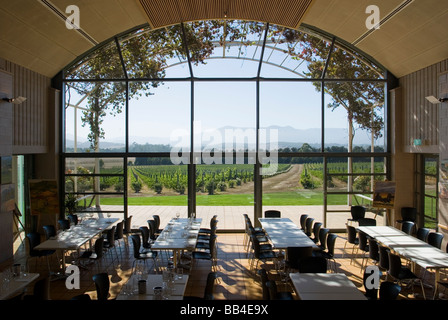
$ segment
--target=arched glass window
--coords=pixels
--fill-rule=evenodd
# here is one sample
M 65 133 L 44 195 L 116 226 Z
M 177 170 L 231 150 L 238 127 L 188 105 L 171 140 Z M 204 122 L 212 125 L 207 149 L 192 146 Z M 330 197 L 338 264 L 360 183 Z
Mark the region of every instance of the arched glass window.
M 237 223 L 222 223 L 221 228 L 243 229 L 242 212 L 261 216 L 264 208 L 290 206 L 284 210 L 292 212 L 294 206 L 309 205 L 318 206 L 328 227 L 341 228 L 350 204 L 370 205 L 375 181 L 387 179 L 387 160 L 386 94 L 387 77 L 384 68 L 336 37 L 326 35 L 310 26 L 303 26 L 296 30 L 254 21 L 226 21 L 195 21 L 154 30 L 143 26 L 117 36 L 85 54 L 64 69 L 64 148 L 66 193 L 74 193 L 84 201 L 80 211 L 88 207 L 130 215 L 130 208 L 135 205 L 152 205 L 154 210 L 171 206 L 168 212 L 179 211 L 186 215 L 194 212 L 207 218 L 215 210 L 225 216 L 239 207 Z M 89 187 L 82 187 L 88 180 Z

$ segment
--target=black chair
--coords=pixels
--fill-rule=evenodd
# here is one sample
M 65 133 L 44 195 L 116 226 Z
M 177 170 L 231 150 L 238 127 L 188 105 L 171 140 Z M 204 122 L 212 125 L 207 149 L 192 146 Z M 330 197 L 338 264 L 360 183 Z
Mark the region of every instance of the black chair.
M 79 221 L 78 216 L 75 214 L 68 214 L 67 217 L 73 225 L 77 225 Z
M 269 260 L 273 260 L 277 258 L 277 254 L 272 250 L 263 250 L 263 252 L 260 248 L 260 243 L 256 235 L 251 235 L 251 241 L 253 245 L 253 249 L 254 255 L 253 253 L 253 258 L 251 261 L 250 266 L 251 270 L 257 269 L 259 261 L 265 262 Z M 258 261 L 257 262 L 254 268 L 253 264 L 254 260 Z
M 306 221 L 305 228 L 305 233 L 309 238 L 312 234 L 312 229 L 313 231 L 312 227 L 314 222 L 314 218 L 310 217 L 308 217 Z
M 157 231 L 156 223 L 155 220 L 151 219 L 149 220 L 147 220 L 148 226 L 150 233 L 150 240 L 155 241 L 157 239 L 158 235 L 156 231 Z
M 70 227 L 70 220 L 66 219 L 59 219 L 58 221 L 59 227 L 63 230 L 68 230 Z
M 358 232 L 358 236 L 359 240 L 358 249 L 357 251 L 362 251 L 361 272 L 362 271 L 364 267 L 364 263 L 366 260 L 366 253 L 369 253 L 369 247 L 367 235 L 363 232 L 359 231 L 361 232 Z
M 104 252 L 104 237 L 100 237 L 95 240 L 94 246 L 94 250 L 87 250 L 81 253 L 78 259 L 84 267 L 83 261 L 89 261 L 88 264 L 97 262 L 98 271 L 99 273 L 99 269 L 98 264 L 101 260 L 103 256 Z
M 102 237 L 106 238 L 104 240 L 103 246 L 105 250 L 111 254 L 111 258 L 112 256 L 112 249 L 115 250 L 117 260 L 119 260 L 118 253 L 116 249 L 115 242 L 115 240 L 116 226 L 112 226 L 111 228 L 106 231 L 104 236 Z
M 347 239 L 344 245 L 344 254 L 345 256 L 345 252 L 347 243 L 352 244 L 352 256 L 351 263 L 352 263 L 354 256 L 353 257 L 355 247 L 359 245 L 359 239 L 357 236 L 357 232 L 355 227 L 348 225 L 346 226 L 347 232 Z
M 116 228 L 114 236 L 114 241 L 118 242 L 119 247 L 120 249 L 120 253 L 122 252 L 121 245 L 121 241 L 124 241 L 124 221 L 122 221 L 116 224 Z
M 389 255 L 390 249 L 384 246 L 379 245 L 378 247 L 379 249 L 379 260 L 378 267 L 381 269 L 379 270 L 387 271 L 389 268 Z
M 410 221 L 415 223 L 418 215 L 417 213 L 417 209 L 413 207 L 402 207 L 400 211 L 402 220 L 397 220 L 398 223 L 402 223 L 405 221 Z
M 314 250 L 313 253 L 314 256 L 321 256 L 327 259 L 327 262 L 332 261 L 333 261 L 333 268 L 331 268 L 335 274 L 336 272 L 337 274 L 337 266 L 334 253 L 337 236 L 336 234 L 332 233 L 328 233 L 326 240 L 327 245 L 326 246 L 326 250 Z M 327 264 L 330 266 L 330 263 Z
M 385 281 L 380 284 L 379 295 L 379 299 L 385 301 L 396 300 L 401 290 L 401 288 L 399 285 L 389 281 Z
M 379 247 L 378 243 L 375 239 L 369 238 L 368 237 L 369 255 L 369 259 L 371 259 L 374 264 L 378 264 L 380 260 Z
M 358 225 L 361 226 L 376 226 L 377 224 L 376 220 L 372 218 L 360 218 L 358 221 Z
M 405 232 L 406 234 L 411 235 L 413 234 L 414 226 L 415 228 L 415 223 L 411 221 L 403 221 L 401 224 L 401 231 Z
M 35 232 L 31 232 L 26 235 L 26 237 L 28 240 L 29 253 L 29 257 L 26 259 L 33 258 L 38 258 L 45 257 L 47 262 L 48 270 L 49 274 L 50 272 L 51 274 L 49 261 L 48 257 L 56 252 L 54 251 L 56 250 L 36 250 L 35 247 L 39 245 L 41 242 L 41 236 L 39 233 Z M 37 260 L 36 262 L 36 268 L 37 266 Z M 27 264 L 28 266 L 28 262 L 27 260 Z
M 209 235 L 216 230 L 217 224 L 218 222 L 217 217 L 219 216 L 215 215 L 210 219 L 210 224 L 209 222 L 210 227 L 208 228 L 200 228 L 199 231 L 199 235 Z
M 44 225 L 43 228 L 45 235 L 46 240 L 50 239 L 51 237 L 55 237 L 57 234 L 56 229 L 54 225 Z
M 109 297 L 110 282 L 109 277 L 107 273 L 100 273 L 93 275 L 93 280 L 95 284 L 97 295 L 97 300 L 102 301 L 107 301 Z
M 301 229 L 304 230 L 306 229 L 306 221 L 309 216 L 306 214 L 302 214 L 300 217 L 300 221 Z
M 51 300 L 50 293 L 50 279 L 49 277 L 45 277 L 35 282 L 33 289 L 33 294 L 31 295 L 24 294 L 23 298 L 24 301 L 44 301 Z
M 326 273 L 327 271 L 327 259 L 323 257 L 316 256 L 312 256 L 300 260 L 299 262 L 298 269 L 299 273 Z
M 217 273 L 215 272 L 209 272 L 207 276 L 206 284 L 203 297 L 189 296 L 185 296 L 184 295 L 183 300 L 215 300 L 214 293 L 215 279 L 217 279 Z
M 347 220 L 349 221 L 353 221 L 358 222 L 359 220 L 360 219 L 365 217 L 366 210 L 365 207 L 357 205 L 353 206 L 351 206 L 350 211 L 352 218 Z
M 157 235 L 159 235 L 163 230 L 164 229 L 160 228 L 160 221 L 161 223 L 160 216 L 158 215 L 153 215 L 153 219 L 155 222 L 155 228 L 154 233 Z
M 324 251 L 327 249 L 327 239 L 330 229 L 326 228 L 321 228 L 319 231 L 319 250 Z
M 313 226 L 313 233 L 312 231 L 313 237 L 310 238 L 316 243 L 320 242 L 319 241 L 319 231 L 321 230 L 323 223 L 319 222 L 315 222 Z
M 149 227 L 143 226 L 139 228 L 142 237 L 141 240 L 141 245 L 144 251 L 151 248 L 152 243 L 151 243 L 149 235 L 150 235 Z
M 441 249 L 441 247 L 443 239 L 443 234 L 438 232 L 430 232 L 428 235 L 427 239 L 427 243 L 434 247 Z
M 206 260 L 211 261 L 211 267 L 212 271 L 217 266 L 216 255 L 216 246 L 217 236 L 215 235 L 209 239 L 208 250 L 196 250 L 192 252 L 192 257 L 194 261 L 199 260 Z
M 313 247 L 288 247 L 286 251 L 287 255 L 287 259 L 285 262 L 285 267 L 288 268 L 289 272 L 294 272 L 294 270 L 298 270 L 299 266 L 299 262 L 300 260 L 305 258 L 310 257 L 313 255 Z
M 272 300 L 294 300 L 293 295 L 292 296 L 291 292 L 283 291 L 278 291 L 276 282 L 272 280 L 270 280 L 266 282 L 266 287 L 268 288 L 269 294 L 269 299 Z
M 428 228 L 418 228 L 417 232 L 416 233 L 416 237 L 420 240 L 427 242 L 427 239 L 430 232 L 430 229 Z
M 125 239 L 126 237 L 126 241 L 125 242 L 127 246 L 128 244 L 128 237 L 132 232 L 132 228 L 131 230 L 132 224 L 131 226 L 132 220 L 132 216 L 130 216 L 126 218 L 125 217 L 124 222 L 123 232 Z
M 146 261 L 150 259 L 153 260 L 153 266 L 156 273 L 157 271 L 157 259 L 158 253 L 155 251 L 141 251 L 141 240 L 140 235 L 136 234 L 132 234 L 130 237 L 132 241 L 133 247 L 133 255 L 134 259 L 132 267 L 133 273 L 135 272 L 136 263 L 144 261 L 143 262 L 146 268 Z
M 389 251 L 389 264 L 388 275 L 397 282 L 397 284 L 403 287 L 403 283 L 411 285 L 413 290 L 415 281 L 420 283 L 422 292 L 425 300 L 426 300 L 426 296 L 422 280 L 415 275 L 410 269 L 402 265 L 400 256 L 397 255 Z
M 280 218 L 281 216 L 281 212 L 278 210 L 266 210 L 264 214 L 265 218 Z

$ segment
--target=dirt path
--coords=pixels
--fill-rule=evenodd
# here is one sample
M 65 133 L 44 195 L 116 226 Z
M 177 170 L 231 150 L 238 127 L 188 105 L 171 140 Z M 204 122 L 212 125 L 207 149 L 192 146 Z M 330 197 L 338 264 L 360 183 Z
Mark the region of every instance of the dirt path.
M 262 189 L 264 193 L 274 192 L 278 192 L 291 190 L 300 186 L 299 182 L 301 173 L 303 169 L 303 164 L 292 164 L 290 170 L 284 173 L 279 174 L 268 178 L 263 179 Z M 225 193 L 254 193 L 254 182 L 250 182 L 235 188 L 228 188 Z

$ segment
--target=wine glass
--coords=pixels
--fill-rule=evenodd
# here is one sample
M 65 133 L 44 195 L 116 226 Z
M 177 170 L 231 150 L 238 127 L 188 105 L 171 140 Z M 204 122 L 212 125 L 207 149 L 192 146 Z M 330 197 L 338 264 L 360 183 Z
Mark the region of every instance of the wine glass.
M 179 219 L 180 215 L 180 212 L 177 212 L 176 215 L 176 219 Z

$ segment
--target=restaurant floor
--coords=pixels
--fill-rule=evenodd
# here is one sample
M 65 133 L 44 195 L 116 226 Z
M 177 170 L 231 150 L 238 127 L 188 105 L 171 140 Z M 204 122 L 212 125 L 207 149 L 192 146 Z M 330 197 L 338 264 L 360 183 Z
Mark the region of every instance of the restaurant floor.
M 218 233 L 217 271 L 219 279 L 215 282 L 215 299 L 236 300 L 255 300 L 262 299 L 262 289 L 258 276 L 251 271 L 245 249 L 243 245 L 244 233 Z M 92 299 L 96 299 L 96 290 L 92 278 L 95 273 L 106 272 L 110 275 L 110 299 L 115 298 L 130 276 L 133 260 L 131 240 L 128 245 L 122 240 L 115 253 L 113 249 L 104 256 L 100 263 L 91 265 L 86 269 L 80 268 L 80 288 L 68 289 L 65 279 L 50 281 L 50 295 L 52 300 L 69 300 L 74 296 L 85 293 L 90 295 Z M 340 233 L 336 242 L 335 255 L 338 272 L 344 272 L 361 291 L 365 291 L 362 282 L 362 275 L 360 265 L 362 260 L 361 255 L 351 264 L 351 246 L 347 245 L 348 250 L 344 251 L 344 246 L 346 242 L 346 234 Z M 185 295 L 203 297 L 207 274 L 211 271 L 211 263 L 207 259 L 193 262 L 193 266 L 189 273 L 190 277 L 186 288 Z M 33 257 L 29 262 L 30 272 L 37 271 L 43 276 L 48 275 L 48 267 L 44 257 L 37 261 Z M 14 262 L 23 263 L 26 259 L 26 241 L 17 241 Z M 400 294 L 399 299 L 423 299 L 419 285 L 415 285 L 415 294 L 409 288 L 403 289 Z M 275 271 L 271 261 L 262 266 L 269 270 L 269 276 L 273 279 L 279 280 L 279 290 L 287 289 L 293 291 L 291 287 L 283 285 Z M 433 290 L 428 286 L 434 282 L 434 273 L 419 270 L 419 274 L 424 276 L 425 281 L 428 285 L 426 291 L 427 296 L 432 298 Z M 167 265 L 168 256 L 163 252 L 158 264 L 159 268 Z M 57 259 L 53 257 L 50 261 L 51 270 L 56 270 L 58 263 Z M 148 267 L 152 269 L 152 262 L 148 261 Z M 368 264 L 373 264 L 369 259 Z

